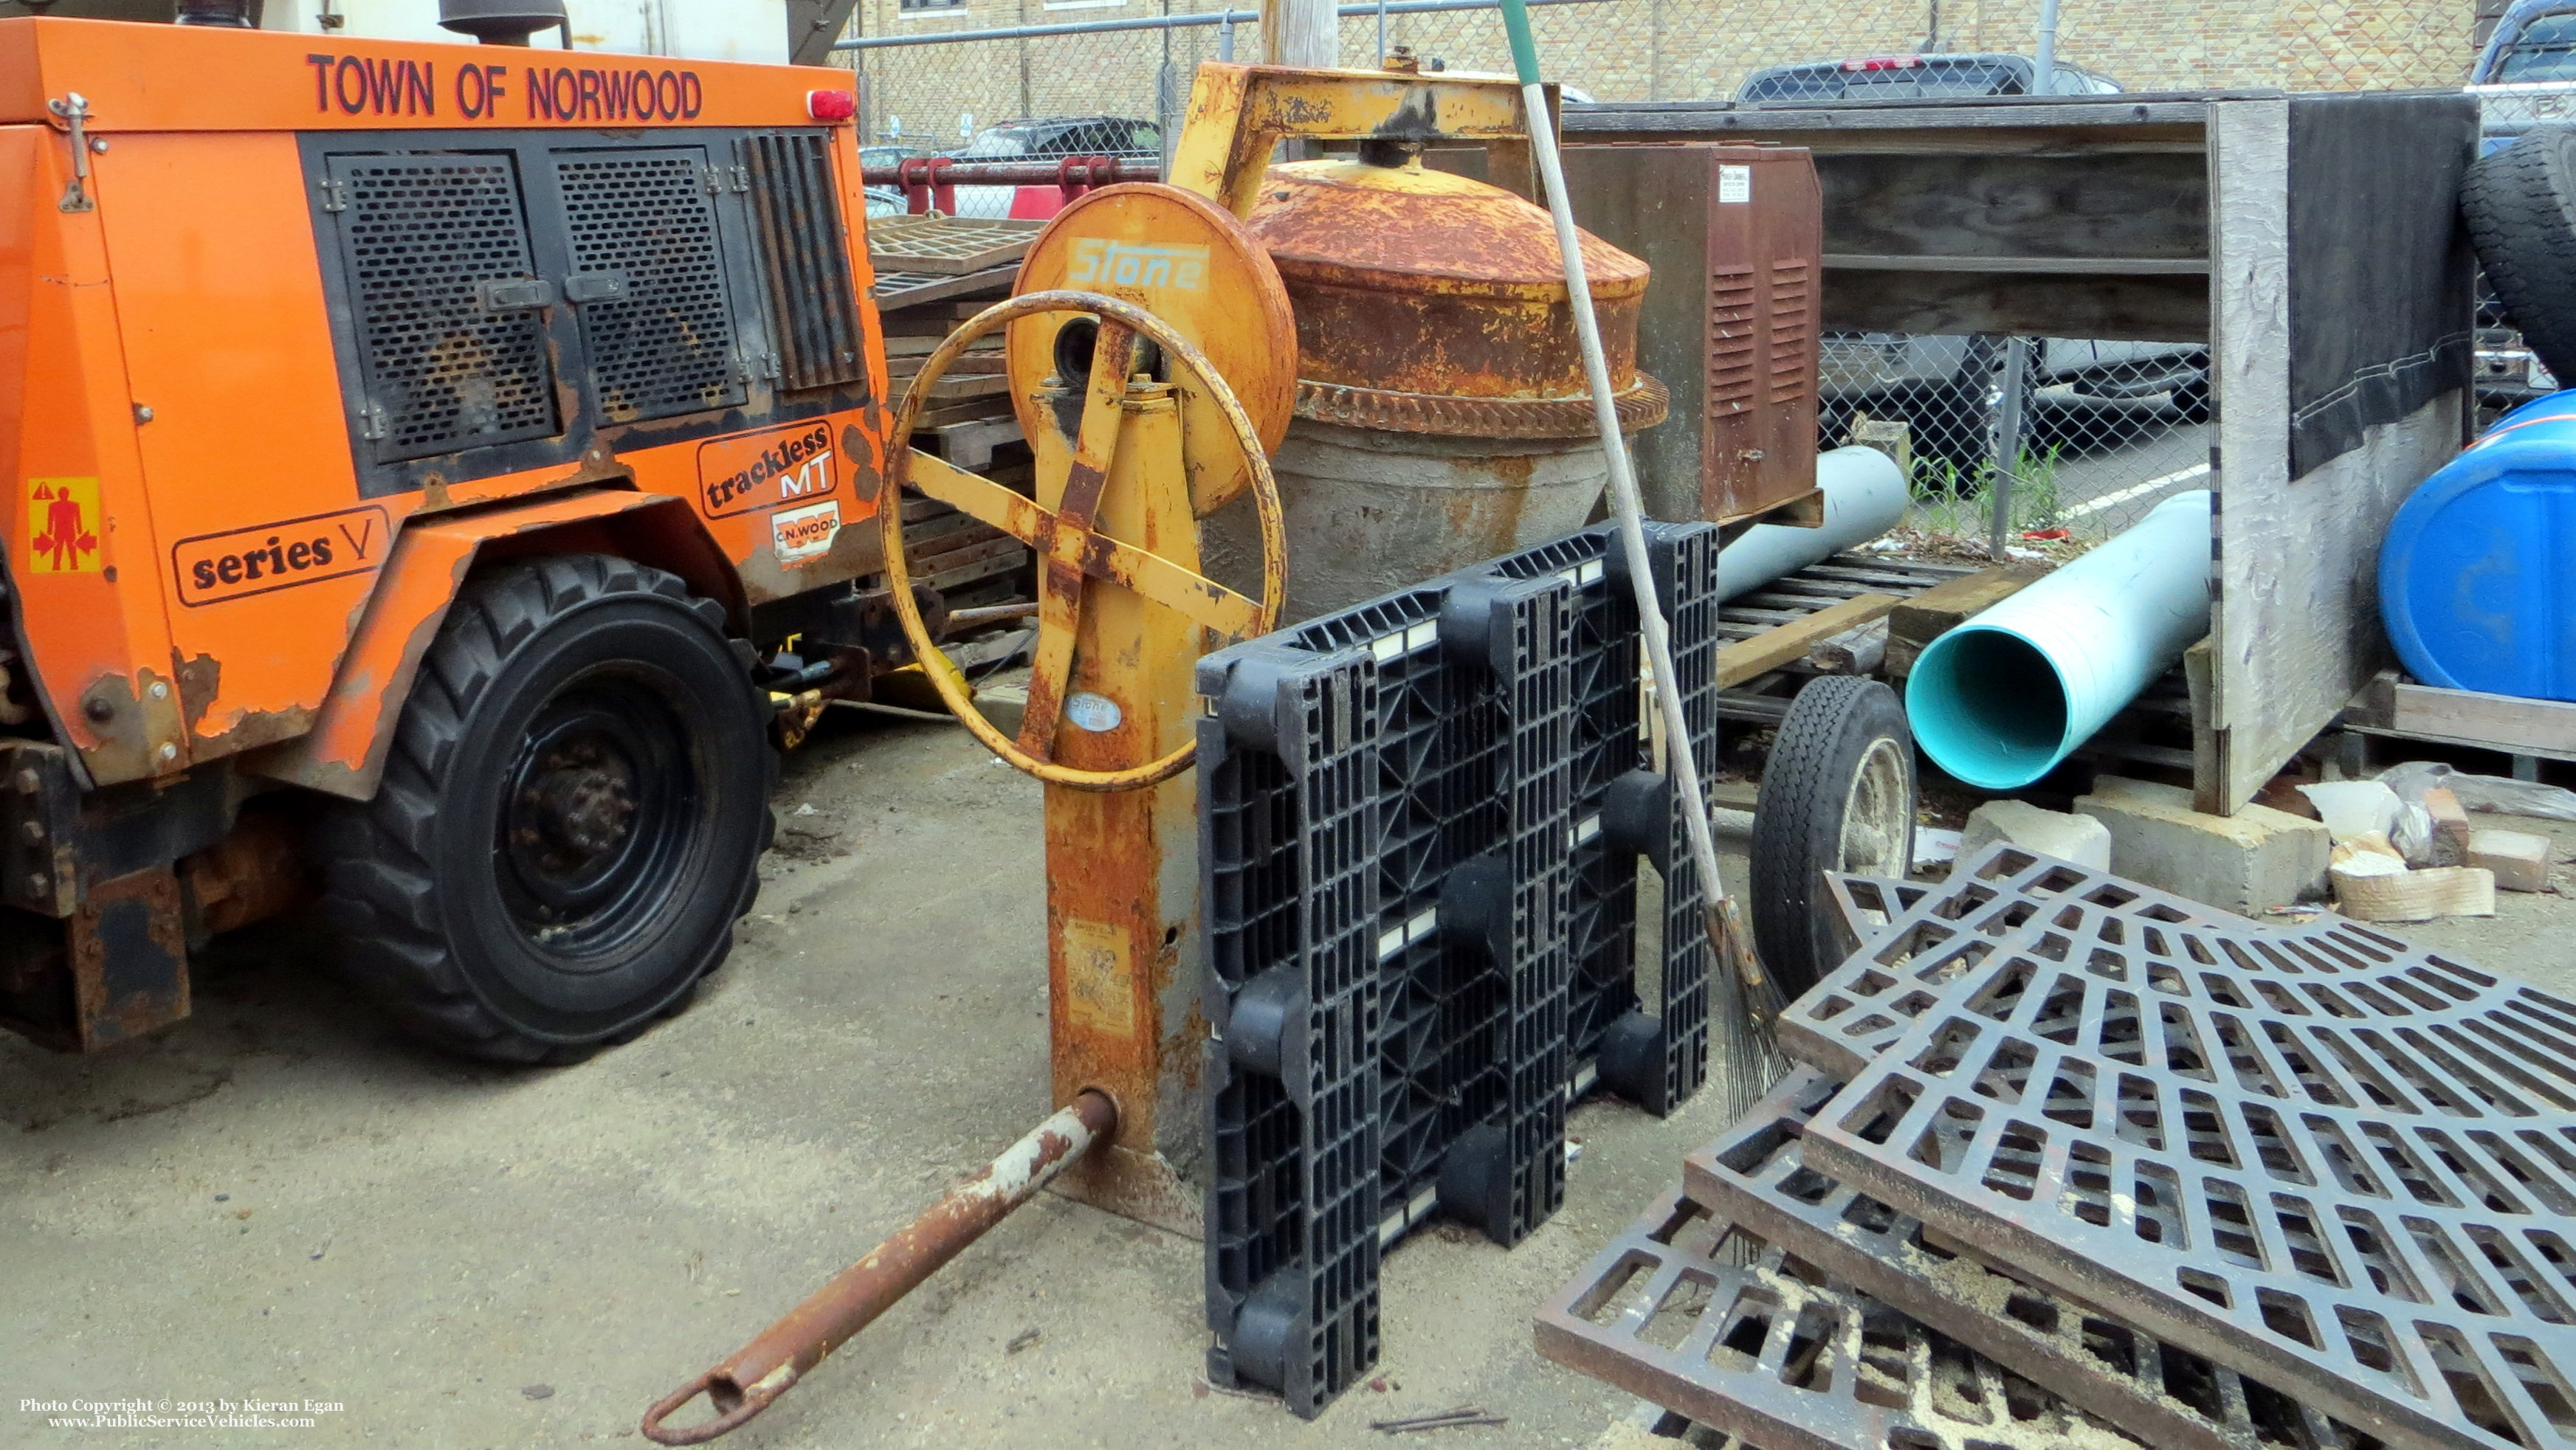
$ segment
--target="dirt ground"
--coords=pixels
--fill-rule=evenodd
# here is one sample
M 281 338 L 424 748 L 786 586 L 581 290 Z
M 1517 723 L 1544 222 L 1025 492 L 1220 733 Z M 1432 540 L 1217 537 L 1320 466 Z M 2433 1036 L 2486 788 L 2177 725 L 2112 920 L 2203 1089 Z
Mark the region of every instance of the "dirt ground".
M 0 1043 L 0 1446 L 254 1444 L 525 1448 L 628 1439 L 646 1404 L 727 1353 L 1046 1112 L 1039 791 L 950 726 L 853 715 L 789 762 L 763 895 L 736 951 L 691 1012 L 581 1066 L 533 1072 L 482 1067 L 409 1048 L 311 962 L 317 944 L 289 926 L 237 940 L 199 984 L 194 1018 L 144 1044 L 83 1061 Z M 1023 1210 L 728 1443 L 742 1447 L 1388 1445 L 1368 1421 L 1474 1402 L 1510 1419 L 1505 1427 L 1439 1432 L 1443 1445 L 1592 1446 L 1633 1410 L 1630 1398 L 1536 1359 L 1529 1312 L 1677 1172 L 1681 1154 L 1722 1127 L 1713 1093 L 1666 1121 L 1599 1103 L 1577 1110 L 1566 1208 L 1515 1252 L 1436 1228 L 1399 1247 L 1384 1267 L 1384 1349 L 1379 1376 L 1309 1425 L 1268 1402 L 1206 1390 L 1199 1245 L 1052 1197 Z M 79 1398 L 322 1401 L 314 1430 L 67 1431 L 20 1401 Z M 2413 932 L 2488 966 L 2576 990 L 2576 900 L 2511 896 L 2498 918 Z

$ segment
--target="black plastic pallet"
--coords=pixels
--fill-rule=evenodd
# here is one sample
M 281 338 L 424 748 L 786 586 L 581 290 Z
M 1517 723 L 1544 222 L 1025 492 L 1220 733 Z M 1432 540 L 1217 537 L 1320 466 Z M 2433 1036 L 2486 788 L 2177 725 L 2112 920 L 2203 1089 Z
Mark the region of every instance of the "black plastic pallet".
M 1378 1090 L 1379 982 L 1376 967 L 1378 795 L 1377 664 L 1364 650 L 1315 655 L 1260 640 L 1202 663 L 1196 685 L 1213 710 L 1198 723 L 1203 904 L 1209 955 L 1203 1002 L 1217 1046 L 1209 1065 L 1210 1157 L 1206 1209 L 1206 1268 L 1211 1380 L 1224 1385 L 1247 1379 L 1281 1391 L 1293 1411 L 1311 1417 L 1376 1362 L 1378 1351 Z
M 1210 1071 L 1213 1136 L 1208 1261 L 1212 1380 L 1280 1388 L 1298 1413 L 1311 1415 L 1375 1359 L 1375 1255 L 1437 1211 L 1465 1220 L 1508 1247 L 1540 1225 L 1563 1203 L 1565 1110 L 1598 1063 L 1600 1080 L 1660 1113 L 1688 1098 L 1706 1074 L 1711 963 L 1679 812 L 1647 756 L 1634 599 L 1615 532 L 1597 527 L 1214 654 L 1200 664 L 1202 822 L 1209 956 L 1205 1011 L 1221 1041 Z M 1649 539 L 1703 773 L 1716 764 L 1716 534 L 1707 525 L 1656 526 Z M 1315 707 L 1282 702 L 1365 659 L 1368 736 L 1364 747 L 1313 756 L 1313 739 L 1279 724 Z M 1640 973 L 1635 939 L 1640 859 L 1653 861 L 1666 880 L 1664 947 Z M 1351 997 L 1350 1038 L 1321 1003 L 1320 960 L 1341 972 L 1361 935 L 1372 991 Z M 1308 1063 L 1309 1099 L 1291 1091 L 1302 1059 L 1345 1047 L 1374 1070 Z M 1364 1094 L 1366 1124 L 1326 1122 L 1310 1102 L 1340 1104 L 1348 1091 Z M 1344 1210 L 1366 1200 L 1372 1254 L 1351 1258 Z M 1324 1013 L 1307 1039 L 1246 1022 L 1284 1022 L 1298 1011 Z M 1351 771 L 1365 771 L 1367 804 L 1348 794 Z
M 1511 577 L 1563 576 L 1576 593 L 1576 736 L 1573 748 L 1568 1078 L 1577 1097 L 1596 1083 L 1660 1115 L 1671 1112 L 1698 1090 L 1707 1068 L 1711 952 L 1703 923 L 1705 901 L 1687 851 L 1686 829 L 1664 776 L 1654 771 L 1642 720 L 1642 646 L 1625 555 L 1615 525 L 1603 524 L 1496 561 L 1492 572 Z M 1649 524 L 1645 530 L 1702 780 L 1714 777 L 1718 744 L 1716 658 L 1724 642 L 1718 619 L 1717 530 L 1708 524 Z M 1639 859 L 1650 860 L 1663 881 L 1661 943 L 1650 979 L 1641 984 L 1638 957 Z
M 1386 804 L 1378 855 L 1383 1023 L 1381 1237 L 1388 1244 L 1443 1205 L 1504 1244 L 1513 1243 L 1548 1215 L 1562 1196 L 1562 1094 L 1537 1094 L 1529 1072 L 1562 1072 L 1566 776 L 1572 728 L 1570 585 L 1555 578 L 1513 580 L 1478 568 L 1305 623 L 1287 637 L 1308 650 L 1366 649 L 1380 669 L 1380 789 Z

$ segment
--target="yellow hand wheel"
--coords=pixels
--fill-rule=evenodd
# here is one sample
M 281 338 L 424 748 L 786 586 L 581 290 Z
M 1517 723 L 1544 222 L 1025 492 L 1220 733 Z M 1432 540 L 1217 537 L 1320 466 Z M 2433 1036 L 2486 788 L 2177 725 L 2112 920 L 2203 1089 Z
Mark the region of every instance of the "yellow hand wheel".
M 1080 790 L 1117 791 L 1152 786 L 1187 770 L 1195 753 L 1191 744 L 1125 769 L 1095 770 L 1067 766 L 1054 757 L 1088 589 L 1124 588 L 1231 641 L 1271 631 L 1283 593 L 1285 547 L 1282 511 L 1260 429 L 1213 364 L 1180 330 L 1135 303 L 1088 291 L 1048 290 L 1015 296 L 975 315 L 930 354 L 902 400 L 888 451 L 898 489 L 879 509 L 889 589 L 913 648 L 945 702 L 979 740 L 1008 762 L 1048 782 Z M 1093 332 L 1084 387 L 1078 398 L 1079 418 L 1061 480 L 1042 480 L 1037 501 L 912 449 L 909 441 L 930 388 L 972 341 L 1006 323 L 1043 314 L 1088 314 L 1052 331 L 1061 376 L 1070 380 L 1082 355 L 1063 356 L 1087 319 Z M 1014 740 L 981 715 L 962 676 L 931 637 L 914 598 L 902 534 L 901 487 L 945 503 L 1028 544 L 1039 557 L 1039 629 L 1022 728 Z M 1117 468 L 1122 427 L 1135 403 L 1178 393 L 1202 413 L 1212 404 L 1242 455 L 1219 471 L 1248 479 L 1259 521 L 1265 569 L 1258 602 L 1132 541 L 1113 538 L 1097 525 L 1113 475 L 1133 476 L 1132 469 L 1169 469 L 1172 477 L 1206 475 L 1203 436 Z M 1140 372 L 1146 342 L 1161 350 L 1171 386 L 1154 383 Z M 1187 506 L 1157 527 L 1196 527 Z M 1202 457 L 1195 468 L 1181 456 L 1184 449 Z

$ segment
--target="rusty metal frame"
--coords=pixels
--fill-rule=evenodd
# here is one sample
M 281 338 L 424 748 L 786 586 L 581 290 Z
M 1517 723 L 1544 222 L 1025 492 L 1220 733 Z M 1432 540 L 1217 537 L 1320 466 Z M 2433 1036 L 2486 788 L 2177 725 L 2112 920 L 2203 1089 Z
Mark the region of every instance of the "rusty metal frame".
M 1767 1450 L 2064 1450 L 2077 1444 L 2116 1445 L 2129 1440 L 1996 1362 L 1887 1308 L 1671 1189 L 1538 1311 L 1536 1345 L 1543 1356 Z
M 2180 1348 L 2154 1340 L 2091 1308 L 1945 1249 L 1915 1220 L 1806 1166 L 1798 1131 L 1841 1085 L 1804 1066 L 1795 1070 L 1738 1123 L 1684 1160 L 1687 1196 L 1841 1281 L 1999 1361 L 2063 1398 L 2165 1450 L 2361 1450 L 2374 1443 L 2298 1401 Z
M 2400 1448 L 2480 1450 L 2567 1443 L 2576 1436 L 2576 1254 L 2576 1004 L 2339 919 L 2279 930 L 2167 921 L 2143 892 L 2125 909 L 2071 902 L 2034 917 L 1940 981 L 1912 975 L 1910 1023 L 1805 1128 L 1805 1162 L 2043 1286 L 2115 1312 L 2144 1331 L 2290 1392 Z M 1793 1054 L 1814 1048 L 1811 1034 L 1783 1034 Z

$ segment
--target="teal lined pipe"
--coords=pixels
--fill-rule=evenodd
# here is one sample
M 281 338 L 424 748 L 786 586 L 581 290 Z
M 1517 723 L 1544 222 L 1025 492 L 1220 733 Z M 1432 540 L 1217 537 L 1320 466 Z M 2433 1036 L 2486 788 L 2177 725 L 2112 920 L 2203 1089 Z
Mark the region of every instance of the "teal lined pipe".
M 2212 564 L 2211 494 L 2203 489 L 2168 498 L 2134 527 L 1935 640 L 1918 658 L 1906 684 L 1906 709 L 1915 740 L 1934 763 L 1962 783 L 1989 791 L 2015 791 L 2040 780 L 2166 671 L 2209 629 Z

